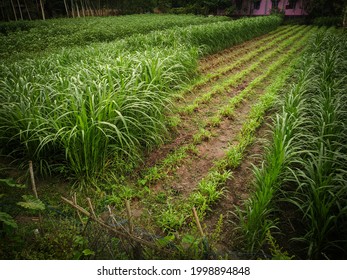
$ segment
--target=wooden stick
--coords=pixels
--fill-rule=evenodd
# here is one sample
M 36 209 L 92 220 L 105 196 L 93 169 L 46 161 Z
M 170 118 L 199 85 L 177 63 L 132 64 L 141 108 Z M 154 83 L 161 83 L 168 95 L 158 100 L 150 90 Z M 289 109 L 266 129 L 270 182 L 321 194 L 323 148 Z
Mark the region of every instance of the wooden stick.
M 38 199 L 38 195 L 36 187 L 35 179 L 34 176 L 33 165 L 32 161 L 29 161 L 29 169 L 31 181 L 32 187 L 33 192 L 36 198 Z
M 128 219 L 129 227 L 129 233 L 132 234 L 133 234 L 133 228 L 132 215 L 131 211 L 130 204 L 129 200 L 126 200 L 125 202 L 126 206 Z
M 73 201 L 76 206 L 77 204 L 77 196 L 76 192 L 75 192 L 72 198 L 72 202 Z M 82 225 L 84 225 L 84 222 L 81 216 L 79 211 L 76 211 L 80 221 L 81 221 Z
M 152 243 L 137 237 L 133 235 L 131 235 L 127 232 L 122 232 L 106 224 L 100 219 L 97 218 L 79 205 L 75 205 L 73 201 L 71 201 L 64 197 L 61 197 L 62 200 L 88 217 L 92 220 L 93 220 L 101 226 L 117 235 L 117 236 L 127 238 L 153 249 L 158 250 L 167 254 L 172 254 L 172 252 L 163 248 L 160 248 L 156 245 Z
M 194 217 L 199 231 L 201 237 L 204 238 L 205 236 L 200 223 L 198 215 L 196 211 L 195 207 L 192 208 Z
M 90 208 L 94 218 L 97 219 L 97 217 L 94 211 L 94 209 L 90 198 L 88 196 L 87 199 L 89 207 Z
M 35 180 L 33 168 L 33 164 L 31 160 L 29 162 L 29 171 L 31 180 L 32 188 L 34 194 L 37 200 L 38 198 L 39 200 L 38 196 L 38 194 L 37 192 Z M 42 231 L 42 229 L 41 225 L 43 220 L 42 217 L 41 212 L 38 213 L 39 219 L 39 223 L 41 231 Z
M 115 216 L 112 211 L 111 207 L 108 205 L 109 212 L 110 214 L 110 218 L 111 216 L 113 226 L 121 229 L 125 231 L 127 231 L 123 225 L 116 220 Z

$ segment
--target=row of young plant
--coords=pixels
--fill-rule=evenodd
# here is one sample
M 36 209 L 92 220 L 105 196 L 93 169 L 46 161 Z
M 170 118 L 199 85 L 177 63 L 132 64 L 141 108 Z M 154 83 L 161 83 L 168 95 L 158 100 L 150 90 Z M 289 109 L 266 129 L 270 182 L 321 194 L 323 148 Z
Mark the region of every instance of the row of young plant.
M 252 42 L 250 42 L 244 47 L 235 52 L 231 52 L 231 54 L 224 55 L 220 55 L 218 61 L 212 60 L 214 64 L 208 73 L 204 74 L 204 76 L 198 78 L 194 83 L 184 90 L 184 92 L 180 94 L 183 96 L 187 93 L 191 92 L 196 89 L 199 89 L 209 82 L 218 80 L 230 74 L 234 70 L 245 65 L 253 60 L 258 59 L 260 55 L 270 50 L 278 44 L 282 43 L 288 38 L 298 33 L 302 33 L 305 26 L 288 26 L 284 29 L 279 29 L 274 32 L 273 31 L 273 35 L 267 36 L 262 39 Z M 217 64 L 221 64 L 220 66 L 216 67 Z M 226 63 L 226 61 L 230 61 L 230 63 Z M 204 69 L 199 70 L 204 72 Z
M 197 193 L 194 193 L 190 196 L 204 195 L 206 204 L 199 203 L 195 206 L 201 211 L 202 218 L 213 204 L 220 198 L 223 193 L 223 186 L 231 176 L 230 170 L 236 169 L 241 163 L 247 148 L 255 141 L 255 134 L 260 125 L 263 123 L 263 119 L 266 112 L 273 104 L 279 91 L 284 85 L 292 70 L 292 66 L 286 66 L 264 90 L 264 94 L 261 95 L 257 103 L 253 105 L 239 133 L 236 138 L 237 144 L 231 145 L 225 153 L 225 157 L 215 162 L 210 172 L 198 185 Z M 278 71 L 279 67 L 287 64 L 290 59 L 297 53 L 298 49 L 302 47 L 310 33 L 308 33 L 305 38 L 293 45 L 293 48 L 269 68 L 260 79 L 257 79 L 244 90 L 232 99 L 230 103 L 233 111 L 235 108 L 234 106 L 244 98 L 251 97 L 246 95 L 248 95 L 253 88 L 264 83 L 265 77 L 273 77 L 275 71 Z M 205 185 L 209 187 L 207 192 Z
M 294 69 L 286 66 L 269 86 L 264 90 L 265 94 L 261 96 L 258 103 L 253 106 L 249 115 L 236 139 L 238 143 L 231 146 L 225 153 L 225 157 L 215 162 L 213 167 L 203 179 L 198 184 L 195 190 L 183 201 L 178 202 L 173 200 L 162 202 L 167 203 L 167 209 L 159 213 L 157 219 L 158 225 L 165 230 L 171 231 L 180 229 L 185 224 L 188 217 L 190 217 L 192 207 L 196 208 L 199 218 L 203 219 L 207 213 L 223 194 L 225 182 L 233 176 L 230 170 L 237 168 L 240 164 L 248 146 L 252 144 L 255 138 L 256 129 L 262 124 L 265 112 L 271 107 L 278 92 L 283 86 L 287 78 Z M 148 169 L 143 178 L 138 183 L 149 186 L 159 180 L 165 180 L 165 178 L 174 174 L 175 170 L 182 160 L 190 154 L 197 154 L 196 147 L 203 141 L 208 141 L 212 136 L 211 132 L 203 129 L 192 136 L 192 143 L 183 146 L 167 156 L 161 163 Z M 292 49 L 275 62 L 271 66 L 267 71 L 237 95 L 229 100 L 229 110 L 233 114 L 237 105 L 246 99 L 256 95 L 255 88 L 262 84 L 271 77 L 273 77 L 275 72 L 279 70 L 281 66 L 288 64 L 293 57 L 305 44 L 309 36 L 317 29 L 313 29 L 298 41 L 297 38 L 287 41 L 291 42 Z
M 179 101 L 183 101 L 184 104 L 190 102 L 189 96 L 195 96 L 193 92 L 199 91 L 211 83 L 214 83 L 228 76 L 234 71 L 240 67 L 244 67 L 244 65 L 249 63 L 258 58 L 258 56 L 264 52 L 269 50 L 278 43 L 283 41 L 287 38 L 300 31 L 304 26 L 286 26 L 271 32 L 261 39 L 251 42 L 247 42 L 247 44 L 238 50 L 225 55 L 223 54 L 219 55 L 218 60 L 212 59 L 212 66 L 209 66 L 209 61 L 207 61 L 205 66 L 199 67 L 199 71 L 203 73 L 203 75 L 199 75 L 192 83 L 190 83 L 181 90 L 176 92 L 175 96 L 175 100 Z M 181 108 L 182 104 L 177 111 L 184 112 L 194 111 L 187 108 Z M 204 71 L 208 68 L 208 72 Z
M 77 46 L 81 46 L 97 42 L 108 42 L 121 39 L 134 34 L 146 34 L 154 30 L 162 30 L 172 28 L 176 26 L 185 27 L 189 25 L 199 25 L 222 21 L 229 21 L 228 17 L 208 17 L 189 15 L 165 15 L 143 14 L 141 15 L 135 15 L 112 17 L 96 17 L 55 19 L 43 21 L 22 21 L 16 22 L 0 23 L 0 58 L 8 58 L 12 60 L 14 55 L 24 58 L 29 54 L 33 54 L 47 50 L 54 50 L 65 47 Z
M 210 64 L 208 60 L 203 63 L 199 70 L 206 73 L 206 74 L 197 81 L 193 86 L 198 87 L 202 85 L 211 79 L 217 78 L 219 75 L 223 75 L 228 73 L 232 69 L 240 66 L 245 62 L 246 62 L 272 47 L 286 38 L 293 35 L 295 32 L 299 32 L 303 28 L 306 26 L 295 26 L 282 26 L 275 30 L 267 34 L 263 37 L 253 41 L 242 44 L 242 47 L 239 46 L 237 49 L 230 52 L 223 53 L 223 51 L 213 56 L 213 60 L 212 58 Z M 216 70 L 216 65 L 224 65 L 224 67 L 218 67 Z M 227 66 L 225 61 L 228 61 Z M 247 55 L 243 54 L 247 53 Z M 206 68 L 208 71 L 207 73 Z
M 262 54 L 257 57 L 257 61 L 252 63 L 248 65 L 243 69 L 235 74 L 223 80 L 219 83 L 217 83 L 207 92 L 195 99 L 191 105 L 185 107 L 181 112 L 184 113 L 191 113 L 198 108 L 200 104 L 205 103 L 212 99 L 213 96 L 224 92 L 228 89 L 236 85 L 241 83 L 245 77 L 249 76 L 252 73 L 259 69 L 261 69 L 260 65 L 265 65 L 267 61 L 268 61 L 280 54 L 283 50 L 287 48 L 291 45 L 306 32 L 311 28 L 308 27 L 299 31 L 293 36 L 280 42 L 280 43 L 275 40 L 277 44 L 274 45 L 270 43 L 269 51 Z M 264 47 L 259 49 L 263 51 L 268 48 Z M 232 65 L 229 67 L 235 67 L 239 66 L 238 62 L 237 65 Z M 248 60 L 239 59 L 244 63 Z M 246 58 L 251 59 L 251 57 L 247 55 Z M 254 53 L 257 54 L 257 51 Z
M 0 140 L 2 148 L 1 155 L 10 155 L 19 160 L 32 159 L 43 174 L 45 170 L 57 171 L 82 183 L 93 181 L 112 165 L 120 170 L 130 166 L 141 156 L 141 151 L 158 143 L 165 137 L 164 115 L 170 103 L 171 91 L 188 82 L 195 73 L 199 54 L 218 50 L 270 31 L 278 26 L 280 19 L 276 17 L 265 17 L 237 20 L 237 21 L 197 26 L 152 33 L 148 35 L 137 35 L 116 43 L 100 44 L 63 51 L 42 59 L 38 58 L 1 66 L 0 100 L 2 105 L 0 111 L 1 129 Z M 221 31 L 226 33 L 224 40 L 220 40 Z
M 322 29 L 311 41 L 305 53 L 295 74 L 295 83 L 288 92 L 284 95 L 280 110 L 274 119 L 272 140 L 266 155 L 264 164 L 259 168 L 255 168 L 255 192 L 247 202 L 240 220 L 248 251 L 255 253 L 265 248 L 267 244 L 267 235 L 276 237 L 281 233 L 285 232 L 289 235 L 286 239 L 292 246 L 290 253 L 302 258 L 316 259 L 327 258 L 345 258 L 347 253 L 347 223 L 347 206 L 346 125 L 347 118 L 346 111 L 346 72 L 347 36 L 343 31 L 332 29 Z M 289 211 L 289 214 L 281 214 L 281 211 Z
M 175 150 L 166 157 L 163 161 L 148 169 L 141 180 L 141 185 L 150 185 L 160 179 L 164 178 L 169 174 L 178 166 L 180 162 L 190 154 L 196 154 L 196 145 L 201 143 L 202 139 L 208 140 L 211 136 L 211 133 L 207 132 L 203 129 L 194 134 L 191 138 L 191 143 L 183 146 Z M 217 115 L 210 117 L 206 123 L 205 128 L 210 125 L 215 126 L 219 123 L 220 124 L 222 117 L 232 116 L 234 110 L 237 104 L 235 103 L 240 103 L 246 95 L 249 95 L 251 88 L 247 87 L 247 88 L 234 97 L 229 100 L 227 105 L 223 106 L 217 113 Z M 191 112 L 192 114 L 194 110 L 190 110 L 191 107 L 198 108 L 199 106 L 195 100 L 188 103 L 175 109 L 179 114 L 175 112 L 170 116 L 169 123 L 173 126 L 177 126 L 181 121 L 181 117 L 178 115 L 184 112 Z M 215 85 L 219 92 L 223 92 L 223 90 L 227 90 L 232 86 L 228 82 L 230 79 L 234 85 L 238 79 L 246 77 L 244 70 L 241 78 L 239 73 L 237 73 L 232 77 L 221 82 L 225 86 Z M 182 91 L 178 94 L 179 99 L 183 98 L 191 92 L 192 88 L 201 87 L 201 79 L 198 79 L 193 85 Z M 267 71 L 267 74 L 261 75 L 262 79 L 257 79 L 250 84 L 252 88 L 260 84 L 271 72 Z M 292 44 L 297 40 L 297 36 L 284 44 L 287 46 Z M 238 61 L 244 61 L 244 56 L 230 66 L 233 67 L 237 67 L 233 64 L 239 65 Z M 210 95 L 218 91 L 213 88 L 206 94 Z M 297 28 L 292 27 L 293 31 L 291 32 L 292 36 Z M 279 65 L 278 63 L 270 68 L 275 69 Z M 265 47 L 269 44 L 272 46 L 272 42 L 268 42 Z M 237 78 L 233 78 L 236 74 Z M 256 67 L 249 66 L 255 69 Z M 227 110 L 230 114 L 227 115 Z M 267 61 L 265 58 L 263 62 Z M 284 39 L 281 35 L 280 38 Z M 277 54 L 280 51 L 276 51 Z M 246 57 L 249 57 L 247 53 Z M 197 97 L 199 100 L 201 97 Z M 205 100 L 206 103 L 209 100 Z

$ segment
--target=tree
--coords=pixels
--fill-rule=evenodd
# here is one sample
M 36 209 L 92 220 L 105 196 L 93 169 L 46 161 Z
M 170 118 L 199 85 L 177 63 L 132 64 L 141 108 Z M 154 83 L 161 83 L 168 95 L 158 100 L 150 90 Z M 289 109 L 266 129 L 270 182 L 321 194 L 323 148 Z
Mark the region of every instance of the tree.
M 42 17 L 43 20 L 45 20 L 45 17 L 44 4 L 43 0 L 40 0 L 40 5 Z
M 343 11 L 346 9 L 347 5 L 347 0 L 333 0 L 335 1 L 327 0 L 304 0 L 303 2 L 305 11 L 309 14 L 309 16 L 313 18 L 317 17 L 330 16 L 341 16 L 343 15 Z

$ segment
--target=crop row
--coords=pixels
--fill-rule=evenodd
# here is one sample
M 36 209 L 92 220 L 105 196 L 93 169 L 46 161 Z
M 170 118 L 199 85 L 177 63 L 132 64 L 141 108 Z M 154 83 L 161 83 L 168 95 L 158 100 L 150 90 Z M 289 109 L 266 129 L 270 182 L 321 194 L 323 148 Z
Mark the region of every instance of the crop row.
M 81 46 L 96 42 L 108 42 L 121 39 L 134 34 L 145 34 L 155 30 L 162 30 L 179 26 L 184 27 L 190 25 L 198 25 L 211 23 L 221 21 L 228 21 L 227 17 L 207 17 L 188 15 L 135 15 L 114 17 L 98 18 L 92 17 L 69 19 L 55 19 L 43 21 L 25 21 L 4 23 L 0 23 L 0 58 L 9 57 L 24 52 L 21 57 L 25 57 L 29 53 L 41 52 L 46 49 L 50 50 L 59 48 L 75 46 L 76 45 Z
M 200 143 L 202 139 L 207 140 L 211 135 L 210 133 L 204 134 L 205 130 L 201 130 L 192 135 L 190 140 L 191 144 L 185 145 L 174 151 L 161 163 L 151 168 L 149 168 L 142 181 L 142 184 L 151 184 L 160 179 L 167 176 L 172 170 L 176 168 L 180 161 L 186 157 L 190 153 L 194 153 L 194 146 Z M 222 83 L 226 86 L 223 87 L 217 84 L 213 87 L 209 89 L 208 95 L 215 93 L 214 87 L 218 88 L 222 93 L 222 89 L 227 90 L 232 86 L 227 83 L 231 78 L 235 85 L 238 79 L 234 81 L 233 76 L 229 79 L 225 79 L 227 80 Z M 231 104 L 237 100 L 237 102 L 241 102 L 244 94 L 246 95 L 250 89 L 247 88 L 240 93 L 236 96 L 228 100 L 228 104 Z M 192 104 L 188 104 L 183 107 L 177 107 L 178 112 L 186 111 L 193 106 L 196 108 L 198 107 L 195 100 Z M 257 79 L 250 84 L 252 88 L 261 83 L 265 77 L 271 73 L 268 70 L 268 73 L 264 75 L 261 75 L 262 79 Z M 181 118 L 176 114 L 171 116 L 172 122 L 176 124 L 181 122 Z M 225 112 L 230 106 L 227 105 L 222 107 L 220 111 L 216 113 L 220 123 L 220 118 L 223 110 L 223 108 Z M 284 42 L 285 47 L 286 46 L 290 45 L 297 40 L 297 35 L 292 39 L 287 39 L 288 42 Z M 277 69 L 278 63 L 270 68 L 273 69 Z M 242 77 L 246 77 L 247 72 L 243 71 Z M 267 60 L 263 58 L 262 62 L 267 62 Z M 279 50 L 275 51 L 271 51 L 278 54 Z M 238 59 L 243 61 L 243 56 Z M 236 76 L 239 77 L 240 73 L 236 73 Z M 211 122 L 214 116 L 209 119 Z M 273 45 L 270 41 L 268 44 Z M 259 66 L 260 62 L 255 65 Z M 279 63 L 283 63 L 282 59 Z M 198 100 L 202 98 L 199 96 Z M 205 99 L 205 104 L 207 101 Z M 256 67 L 251 68 L 255 69 Z M 191 115 L 194 117 L 194 114 Z M 294 30 L 297 28 L 293 28 Z M 248 57 L 248 53 L 246 56 Z M 238 63 L 237 61 L 234 63 Z
M 257 89 L 261 85 L 265 85 L 268 79 L 274 72 L 279 70 L 288 60 L 288 56 L 285 56 L 273 62 L 269 68 L 265 69 L 264 73 L 255 78 L 251 83 L 238 94 L 234 97 L 229 100 L 227 104 L 220 108 L 215 116 L 211 117 L 206 123 L 205 126 L 218 126 L 220 123 L 223 117 L 231 118 L 235 117 L 235 110 L 244 100 L 253 97 L 257 93 Z M 312 30 L 307 31 L 304 37 L 297 43 L 297 37 L 287 41 L 292 44 L 292 49 L 287 53 L 291 55 L 296 52 L 303 47 L 303 42 L 315 31 L 311 29 Z
M 271 40 L 267 37 L 266 37 L 261 40 L 257 41 L 253 44 L 248 44 L 251 45 L 251 50 L 244 55 L 238 53 L 232 53 L 233 57 L 237 57 L 237 59 L 227 64 L 228 57 L 222 55 L 220 56 L 224 63 L 218 67 L 217 70 L 212 71 L 212 70 L 201 77 L 194 83 L 177 94 L 177 98 L 185 98 L 186 94 L 191 94 L 195 90 L 201 90 L 202 87 L 209 83 L 213 81 L 214 82 L 222 78 L 240 67 L 244 67 L 244 64 L 248 63 L 255 59 L 259 59 L 258 55 L 270 49 L 274 46 L 290 36 L 294 35 L 297 31 L 298 32 L 305 27 L 290 27 L 285 30 L 285 33 L 281 32 L 275 33 L 276 37 Z M 270 36 L 271 39 L 274 36 Z
M 346 35 L 333 29 L 326 30 L 322 29 L 310 43 L 307 50 L 301 60 L 301 64 L 296 73 L 297 82 L 285 95 L 282 103 L 280 112 L 274 120 L 273 129 L 273 139 L 266 156 L 265 164 L 260 168 L 255 169 L 255 193 L 246 204 L 246 210 L 241 218 L 243 231 L 250 252 L 256 252 L 265 246 L 269 235 L 275 236 L 282 231 L 290 232 L 291 241 L 299 244 L 302 250 L 293 250 L 289 253 L 305 258 L 340 258 L 346 256 L 346 201 L 347 197 L 346 186 L 346 126 L 346 101 L 343 93 L 346 89 Z M 286 216 L 278 214 L 282 207 L 292 210 L 290 215 Z M 288 229 L 288 224 L 293 225 Z
M 227 70 L 222 71 L 225 69 L 220 67 L 221 65 L 225 65 L 227 60 L 230 63 L 238 63 L 239 58 L 243 57 L 243 54 L 247 52 L 248 54 L 251 52 L 256 51 L 266 45 L 267 46 L 275 41 L 279 42 L 286 36 L 288 36 L 297 30 L 304 28 L 304 26 L 291 26 L 287 25 L 285 26 L 281 26 L 277 29 L 266 34 L 266 36 L 256 38 L 251 41 L 239 45 L 235 48 L 220 52 L 210 56 L 206 59 L 202 59 L 202 64 L 199 70 L 202 72 L 205 72 L 211 70 L 211 72 L 207 72 L 207 76 L 214 75 L 217 73 L 222 73 Z M 216 66 L 218 67 L 216 72 Z M 203 79 L 206 77 L 200 77 Z M 235 58 L 237 59 L 235 62 Z
M 232 87 L 242 82 L 244 78 L 249 76 L 253 72 L 258 69 L 272 58 L 279 54 L 286 48 L 295 42 L 303 33 L 308 31 L 304 29 L 295 34 L 290 40 L 285 40 L 281 43 L 276 45 L 276 47 L 271 49 L 269 52 L 264 54 L 257 57 L 257 61 L 246 67 L 242 70 L 224 80 L 220 83 L 216 83 L 209 92 L 205 93 L 194 100 L 193 104 L 186 106 L 182 112 L 191 113 L 202 103 L 207 103 L 214 95 L 219 94 L 226 91 Z M 251 57 L 247 55 L 245 59 L 250 59 Z M 239 59 L 244 63 L 246 62 L 242 59 Z M 269 44 L 273 47 L 275 45 Z M 241 64 L 235 63 L 239 66 Z

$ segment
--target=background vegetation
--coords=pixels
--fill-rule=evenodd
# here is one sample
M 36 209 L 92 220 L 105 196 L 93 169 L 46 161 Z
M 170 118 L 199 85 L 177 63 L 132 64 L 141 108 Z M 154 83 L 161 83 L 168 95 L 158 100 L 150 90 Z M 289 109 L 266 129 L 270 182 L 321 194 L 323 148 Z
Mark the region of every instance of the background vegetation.
M 0 3 L 0 20 L 4 21 L 19 20 L 44 19 L 60 17 L 110 16 L 139 13 L 166 12 L 185 14 L 189 13 L 196 14 L 219 14 L 221 13 L 231 15 L 236 11 L 242 9 L 242 2 L 246 2 L 247 6 L 252 7 L 258 0 L 183 0 L 148 0 L 146 1 L 136 0 L 50 0 L 2 0 Z M 304 0 L 303 5 L 311 18 L 321 17 L 340 16 L 346 12 L 347 0 Z M 271 1 L 275 3 L 279 1 Z

